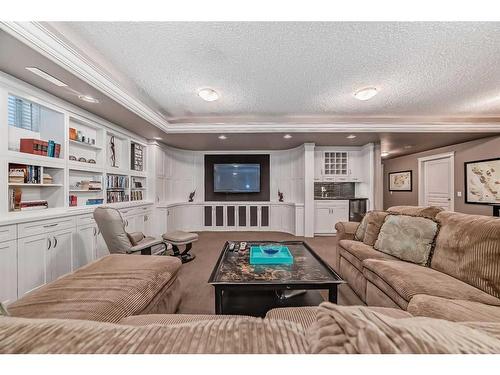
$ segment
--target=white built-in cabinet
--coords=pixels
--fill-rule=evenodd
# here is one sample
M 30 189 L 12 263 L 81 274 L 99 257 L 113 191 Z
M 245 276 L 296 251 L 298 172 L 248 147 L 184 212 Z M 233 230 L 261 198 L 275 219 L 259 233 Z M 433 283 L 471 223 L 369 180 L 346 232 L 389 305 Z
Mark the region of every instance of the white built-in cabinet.
M 316 234 L 336 234 L 335 223 L 343 221 L 348 221 L 349 215 L 349 200 L 334 200 L 330 201 L 315 201 L 315 231 Z
M 366 178 L 367 169 L 363 165 L 363 150 L 348 150 L 331 148 L 333 149 L 322 149 L 315 151 L 315 169 L 314 180 L 324 182 L 363 182 Z
M 89 225 L 79 226 L 74 234 L 73 253 L 73 269 L 79 268 L 87 264 L 96 258 L 97 240 L 98 229 L 96 224 L 91 224 Z
M 0 243 L 0 302 L 6 305 L 16 300 L 17 298 L 17 241 L 13 240 Z

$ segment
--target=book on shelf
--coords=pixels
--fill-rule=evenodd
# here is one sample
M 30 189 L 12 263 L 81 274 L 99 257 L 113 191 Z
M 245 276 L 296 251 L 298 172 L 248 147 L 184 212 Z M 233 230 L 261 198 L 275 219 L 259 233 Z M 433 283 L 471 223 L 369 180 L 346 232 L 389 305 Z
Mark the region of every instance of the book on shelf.
M 60 156 L 61 145 L 52 140 L 46 141 L 37 139 L 29 138 L 20 138 L 20 152 L 57 158 Z
M 28 201 L 21 201 L 20 204 L 20 210 L 23 211 L 34 210 L 47 209 L 48 207 L 48 202 L 45 200 L 32 200 Z
M 9 183 L 28 184 L 41 184 L 41 167 L 37 166 L 17 164 L 9 164 Z

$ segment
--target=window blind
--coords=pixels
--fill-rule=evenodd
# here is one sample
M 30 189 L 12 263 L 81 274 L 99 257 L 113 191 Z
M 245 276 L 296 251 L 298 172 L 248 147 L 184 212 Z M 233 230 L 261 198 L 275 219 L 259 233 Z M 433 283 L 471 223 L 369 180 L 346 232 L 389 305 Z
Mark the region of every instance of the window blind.
M 35 132 L 39 132 L 40 124 L 41 110 L 41 106 L 35 103 L 33 103 L 15 96 L 9 95 L 8 98 L 8 122 L 10 126 L 12 126 Z

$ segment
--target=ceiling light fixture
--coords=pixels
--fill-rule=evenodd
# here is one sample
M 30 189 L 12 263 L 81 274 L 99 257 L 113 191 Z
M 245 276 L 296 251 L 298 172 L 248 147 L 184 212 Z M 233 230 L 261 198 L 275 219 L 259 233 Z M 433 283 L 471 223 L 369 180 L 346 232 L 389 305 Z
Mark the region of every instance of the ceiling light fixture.
M 203 88 L 205 89 L 200 89 L 198 92 L 198 96 L 204 100 L 208 102 L 210 102 L 215 101 L 219 99 L 219 95 L 215 90 L 208 88 Z
M 161 140 L 164 138 L 160 137 L 153 137 L 153 139 L 157 140 Z
M 405 144 L 404 149 L 409 149 L 413 148 L 413 145 L 406 145 Z
M 80 100 L 91 103 L 99 103 L 99 100 L 89 95 L 80 95 L 78 96 Z
M 381 151 L 381 156 L 384 157 L 385 157 L 389 156 L 389 152 L 385 151 L 383 151 L 382 153 Z
M 228 138 L 224 135 L 220 135 L 219 134 L 218 139 L 222 140 L 226 140 Z
M 291 139 L 292 137 L 292 135 L 288 134 L 286 134 L 282 137 L 286 139 Z
M 377 95 L 378 91 L 376 88 L 372 87 L 369 87 L 361 89 L 360 90 L 354 93 L 354 97 L 359 100 L 364 101 L 368 100 L 372 98 L 376 95 Z
M 65 87 L 69 86 L 65 83 L 56 78 L 42 70 L 36 67 L 26 67 L 24 68 L 36 75 L 48 81 L 57 86 L 61 87 Z
M 345 138 L 349 139 L 353 139 L 357 137 L 356 135 L 352 134 L 350 135 L 349 135 Z

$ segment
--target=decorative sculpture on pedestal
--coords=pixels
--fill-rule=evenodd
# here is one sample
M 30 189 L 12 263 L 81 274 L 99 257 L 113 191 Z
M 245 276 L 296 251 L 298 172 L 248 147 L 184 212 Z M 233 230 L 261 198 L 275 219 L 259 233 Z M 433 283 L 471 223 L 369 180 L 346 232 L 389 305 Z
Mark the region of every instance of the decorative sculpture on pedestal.
M 283 202 L 284 200 L 284 196 L 283 192 L 282 192 L 279 190 L 278 189 L 279 202 Z
M 112 135 L 110 139 L 110 143 L 111 157 L 110 155 L 111 163 L 112 163 L 111 166 L 114 167 L 118 167 L 116 164 L 116 157 L 115 142 L 115 137 L 113 136 Z

